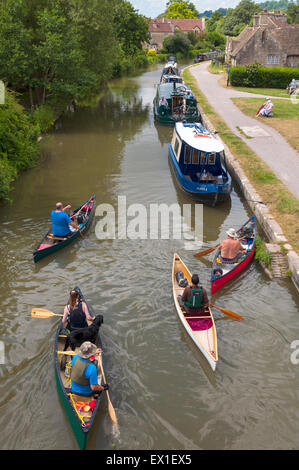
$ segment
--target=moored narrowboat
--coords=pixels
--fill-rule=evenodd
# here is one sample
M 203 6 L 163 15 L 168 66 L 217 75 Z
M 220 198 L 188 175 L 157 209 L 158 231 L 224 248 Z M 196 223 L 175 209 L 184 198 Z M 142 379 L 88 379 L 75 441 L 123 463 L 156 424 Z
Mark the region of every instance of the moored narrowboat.
M 169 125 L 173 125 L 177 122 L 181 121 L 188 122 L 201 122 L 201 116 L 197 106 L 197 102 L 190 89 L 184 84 L 178 84 L 174 81 L 173 83 L 162 83 L 158 85 L 156 95 L 153 102 L 155 119 L 161 124 Z
M 181 188 L 192 197 L 202 202 L 213 206 L 217 203 L 229 199 L 232 188 L 232 181 L 227 169 L 225 156 L 224 147 L 221 141 L 199 123 L 195 123 L 177 122 L 175 126 L 171 143 L 169 143 L 169 159 L 176 178 Z

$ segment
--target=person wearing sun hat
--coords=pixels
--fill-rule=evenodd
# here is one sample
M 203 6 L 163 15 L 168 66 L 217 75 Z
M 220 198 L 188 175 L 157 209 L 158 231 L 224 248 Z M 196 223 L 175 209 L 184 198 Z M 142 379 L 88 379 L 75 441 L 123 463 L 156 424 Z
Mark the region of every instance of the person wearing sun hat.
M 83 343 L 79 349 L 78 354 L 73 357 L 71 371 L 71 389 L 73 393 L 89 396 L 96 392 L 97 392 L 109 389 L 108 384 L 104 386 L 98 384 L 98 373 L 97 368 L 94 362 L 95 354 L 103 352 L 96 345 L 88 341 Z
M 238 236 L 234 228 L 230 228 L 227 232 L 228 237 L 220 243 L 219 248 L 221 250 L 220 257 L 221 261 L 225 263 L 233 263 L 239 260 L 245 251 L 242 246 L 239 240 L 238 241 Z

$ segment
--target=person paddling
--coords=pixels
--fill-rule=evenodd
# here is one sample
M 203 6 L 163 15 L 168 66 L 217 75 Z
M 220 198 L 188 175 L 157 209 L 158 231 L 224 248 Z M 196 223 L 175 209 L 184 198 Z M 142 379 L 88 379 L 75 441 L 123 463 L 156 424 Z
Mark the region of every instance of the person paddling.
M 181 305 L 185 308 L 186 312 L 192 314 L 196 314 L 205 312 L 205 310 L 209 305 L 209 301 L 208 296 L 206 291 L 199 283 L 199 276 L 196 274 L 192 274 L 191 285 L 186 286 L 181 297 L 178 299 Z
M 237 261 L 245 252 L 245 251 L 240 242 L 234 228 L 230 228 L 227 232 L 227 238 L 220 243 L 219 248 L 221 250 L 220 257 L 221 261 L 225 263 L 233 263 Z
M 98 373 L 96 364 L 94 362 L 95 358 L 95 354 L 101 354 L 102 351 L 94 344 L 86 340 L 81 346 L 78 352 L 78 354 L 73 357 L 70 377 L 71 379 L 71 391 L 76 394 L 88 396 L 101 391 L 110 389 L 107 383 L 103 386 L 98 384 Z
M 88 326 L 87 320 L 91 321 L 95 318 L 90 315 L 86 303 L 81 300 L 79 292 L 77 290 L 73 290 L 70 292 L 69 303 L 65 306 L 63 315 L 62 320 L 62 329 L 67 327 L 67 330 L 72 331 L 79 328 L 84 328 Z
M 54 237 L 69 237 L 72 233 L 70 229 L 70 226 L 80 231 L 80 226 L 73 220 L 70 217 L 65 211 L 71 208 L 70 204 L 64 207 L 61 202 L 56 202 L 56 209 L 51 212 L 52 229 L 52 233 Z

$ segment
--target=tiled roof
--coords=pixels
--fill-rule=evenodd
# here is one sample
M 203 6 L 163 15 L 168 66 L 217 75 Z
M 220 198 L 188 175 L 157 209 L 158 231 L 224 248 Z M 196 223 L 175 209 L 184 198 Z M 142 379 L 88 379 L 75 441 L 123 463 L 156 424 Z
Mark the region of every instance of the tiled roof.
M 174 28 L 178 28 L 182 31 L 193 31 L 197 27 L 202 30 L 204 29 L 204 22 L 201 18 L 199 19 L 175 19 L 159 18 L 150 20 L 149 25 L 149 30 L 151 33 L 158 32 L 173 32 Z
M 289 24 L 285 26 L 271 30 L 271 34 L 275 37 L 281 46 L 284 52 L 288 55 L 299 55 L 299 24 Z
M 174 30 L 174 28 L 170 21 L 165 19 L 162 23 L 162 19 L 154 19 L 149 22 L 149 30 L 151 33 L 158 32 L 173 32 Z
M 236 39 L 232 41 L 232 48 L 231 55 L 235 57 L 237 54 L 245 45 L 254 35 L 258 30 L 260 28 L 256 28 L 247 26 L 240 34 Z
M 171 19 L 171 20 L 174 25 L 174 26 L 179 28 L 183 31 L 191 31 L 196 27 L 200 28 L 202 30 L 204 24 L 202 18 L 198 18 L 200 19 Z

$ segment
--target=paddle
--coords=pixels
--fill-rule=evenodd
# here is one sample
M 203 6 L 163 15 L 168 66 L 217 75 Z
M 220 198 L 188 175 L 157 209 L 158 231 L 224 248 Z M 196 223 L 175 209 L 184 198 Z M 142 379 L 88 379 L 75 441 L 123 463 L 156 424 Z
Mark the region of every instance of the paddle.
M 216 246 L 218 247 L 210 248 L 208 249 L 194 254 L 194 257 L 199 257 L 204 256 L 216 250 L 216 249 L 220 249 L 220 245 Z M 243 237 L 235 239 L 238 240 L 243 240 L 241 239 L 246 238 L 246 236 Z M 248 238 L 248 235 L 247 236 Z
M 109 411 L 110 418 L 118 434 L 119 430 L 116 414 L 110 399 L 109 395 L 108 390 L 106 390 L 108 405 L 108 413 Z M 106 385 L 106 381 L 104 372 L 102 364 L 102 359 L 100 354 L 99 357 L 99 364 L 104 382 Z
M 219 310 L 225 314 L 229 316 L 238 320 L 243 320 L 245 319 L 241 316 L 229 310 L 218 307 L 212 304 L 210 304 L 210 307 L 215 308 Z
M 219 244 L 217 247 L 211 248 L 205 250 L 194 254 L 194 257 L 199 257 L 204 256 L 214 251 L 220 247 Z
M 82 211 L 83 205 L 82 205 L 78 212 L 74 212 L 70 215 L 71 219 L 72 217 L 76 217 L 77 218 L 81 211 Z M 85 239 L 81 231 L 79 230 L 81 229 L 77 229 L 79 232 L 82 239 L 85 240 Z M 89 199 L 88 204 L 90 201 Z
M 35 318 L 49 318 L 54 316 L 58 316 L 61 317 L 64 315 L 60 314 L 56 314 L 46 309 L 38 308 L 33 308 L 31 311 L 31 316 Z

